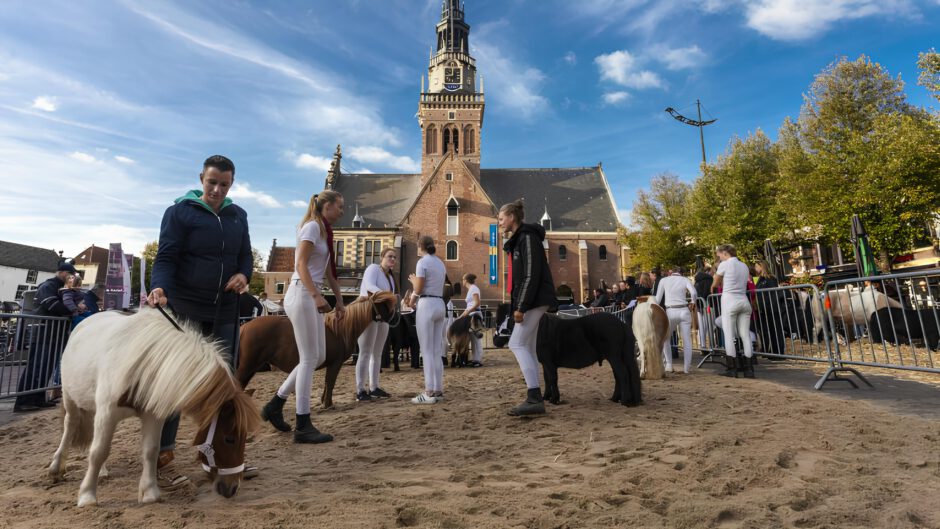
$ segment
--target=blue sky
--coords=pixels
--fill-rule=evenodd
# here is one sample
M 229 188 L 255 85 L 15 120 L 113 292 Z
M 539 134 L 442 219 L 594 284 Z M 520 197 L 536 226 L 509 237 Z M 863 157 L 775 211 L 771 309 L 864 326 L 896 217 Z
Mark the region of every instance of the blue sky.
M 10 1 L 0 2 L 0 239 L 76 253 L 88 245 L 123 241 L 126 251 L 139 252 L 145 242 L 157 239 L 161 214 L 174 198 L 197 186 L 201 161 L 210 154 L 223 153 L 236 161 L 236 187 L 230 195 L 249 212 L 254 247 L 267 254 L 273 237 L 293 245 L 294 228 L 310 195 L 321 188 L 333 149 L 341 142 L 347 172 L 418 172 L 420 163 L 420 136 L 415 115 L 419 90 L 440 9 L 440 0 L 354 0 L 173 2 L 141 1 Z M 662 111 L 667 105 L 693 116 L 696 97 L 718 122 L 706 128 L 708 159 L 715 160 L 732 137 L 762 129 L 773 137 L 785 116 L 797 116 L 812 77 L 839 57 L 866 53 L 905 81 L 909 102 L 927 107 L 931 100 L 917 83 L 916 54 L 940 43 L 940 0 L 466 0 L 471 48 L 484 79 L 487 103 L 482 145 L 483 167 L 588 167 L 602 161 L 619 208 L 626 216 L 637 191 L 659 172 L 670 171 L 689 181 L 696 177 L 700 155 L 697 129 L 678 123 Z

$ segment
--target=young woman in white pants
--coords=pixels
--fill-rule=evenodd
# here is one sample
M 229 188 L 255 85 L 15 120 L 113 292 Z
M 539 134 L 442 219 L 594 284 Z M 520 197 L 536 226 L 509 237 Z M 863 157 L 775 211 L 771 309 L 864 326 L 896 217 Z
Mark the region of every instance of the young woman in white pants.
M 737 258 L 735 248 L 729 243 L 718 247 L 716 252 L 721 262 L 717 269 L 712 291 L 721 288 L 721 314 L 727 361 L 725 376 L 737 377 L 737 368 L 739 364 L 734 340 L 736 336 L 740 338 L 743 345 L 745 358 L 740 360 L 745 377 L 755 377 L 752 363 L 753 351 L 750 335 L 750 318 L 752 309 L 748 296 L 747 285 L 750 274 L 748 267 Z
M 541 225 L 523 223 L 524 211 L 522 200 L 503 205 L 498 214 L 498 225 L 508 240 L 503 247 L 510 257 L 512 275 L 511 296 L 514 325 L 508 344 L 518 362 L 527 386 L 527 396 L 524 402 L 508 411 L 509 415 L 516 416 L 544 414 L 545 410 L 539 382 L 539 367 L 536 348 L 540 319 L 549 308 L 558 305 L 554 285 L 543 247 L 545 232 Z
M 298 365 L 294 368 L 271 401 L 264 406 L 261 416 L 281 431 L 287 431 L 291 428 L 283 419 L 282 407 L 290 393 L 296 393 L 296 425 L 293 440 L 298 443 L 320 443 L 332 441 L 333 436 L 321 432 L 310 423 L 310 401 L 313 373 L 326 357 L 325 331 L 323 314 L 331 309 L 322 294 L 324 276 L 336 297 L 337 318 L 341 318 L 345 311 L 339 286 L 330 264 L 329 226 L 343 216 L 344 200 L 340 193 L 327 189 L 312 197 L 305 215 L 298 230 L 295 269 L 284 303 L 286 313 L 292 324 L 300 358 Z
M 435 256 L 436 250 L 433 238 L 423 235 L 418 242 L 418 254 L 420 258 L 416 267 L 416 272 L 408 277 L 413 286 L 413 293 L 408 300 L 409 306 L 416 309 L 416 327 L 424 366 L 425 384 L 425 391 L 412 399 L 413 404 L 434 404 L 443 399 L 443 364 L 441 359 L 443 355 L 443 335 L 445 315 L 445 305 L 442 297 L 445 283 L 446 269 L 442 261 Z
M 380 386 L 381 355 L 385 347 L 389 329 L 389 324 L 381 321 L 372 321 L 358 338 L 359 355 L 357 360 L 355 373 L 356 391 L 356 401 L 365 402 L 375 399 L 391 397 Z M 391 272 L 397 261 L 397 250 L 390 247 L 382 251 L 380 264 L 373 263 L 368 266 L 363 276 L 360 292 L 360 298 L 366 298 L 372 293 L 382 291 L 395 292 L 395 282 Z
M 466 304 L 465 310 L 460 314 L 458 318 L 466 316 L 483 318 L 480 310 L 481 302 L 481 296 L 479 287 L 475 285 L 477 275 L 470 273 L 463 275 L 463 284 L 467 292 L 465 300 Z M 482 367 L 482 340 L 471 330 L 470 335 L 471 355 L 470 367 Z

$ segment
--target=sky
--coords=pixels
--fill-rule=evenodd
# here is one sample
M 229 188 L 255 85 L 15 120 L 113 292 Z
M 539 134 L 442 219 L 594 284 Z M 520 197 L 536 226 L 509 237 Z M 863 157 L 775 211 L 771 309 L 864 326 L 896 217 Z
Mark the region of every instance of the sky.
M 293 245 L 295 228 L 311 195 L 321 189 L 334 148 L 342 143 L 345 172 L 412 173 L 420 171 L 420 133 L 415 114 L 441 0 L 115 1 L 6 0 L 0 3 L 0 240 L 64 251 L 67 258 L 90 246 L 122 241 L 126 252 L 140 253 L 145 243 L 158 239 L 161 215 L 175 198 L 197 187 L 202 161 L 211 154 L 225 154 L 236 163 L 235 186 L 229 195 L 248 212 L 253 246 L 266 256 L 275 237 L 281 245 Z M 718 120 L 705 128 L 705 148 L 712 163 L 734 138 L 761 129 L 773 138 L 786 116 L 798 117 L 804 94 L 818 73 L 842 56 L 854 59 L 864 53 L 904 81 L 909 103 L 930 107 L 932 99 L 917 83 L 916 55 L 940 44 L 940 0 L 465 0 L 471 52 L 484 79 L 487 104 L 481 146 L 483 168 L 603 166 L 621 216 L 626 223 L 635 194 L 656 175 L 668 171 L 691 183 L 696 177 L 701 155 L 697 130 L 668 116 L 666 106 L 695 118 L 695 100 L 701 99 L 705 118 Z

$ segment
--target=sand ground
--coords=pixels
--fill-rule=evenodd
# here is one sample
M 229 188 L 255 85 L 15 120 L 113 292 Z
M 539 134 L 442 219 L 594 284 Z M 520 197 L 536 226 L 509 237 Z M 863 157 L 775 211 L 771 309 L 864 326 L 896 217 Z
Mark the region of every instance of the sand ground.
M 353 368 L 341 371 L 334 410 L 315 410 L 315 424 L 336 436 L 335 443 L 302 447 L 265 424 L 246 449 L 251 463 L 261 468 L 262 476 L 244 483 L 235 499 L 218 497 L 203 478 L 191 447 L 192 423 L 183 421 L 179 462 L 196 483 L 193 490 L 166 495 L 158 505 L 137 505 L 139 428 L 136 419 L 122 423 L 109 462 L 111 476 L 100 483 L 98 508 L 77 509 L 75 503 L 85 461 L 73 455 L 64 483 L 52 484 L 43 473 L 59 440 L 60 420 L 56 410 L 32 414 L 0 427 L 0 528 L 265 527 L 593 528 L 598 527 L 673 528 L 940 528 L 940 421 L 838 396 L 840 391 L 812 392 L 765 380 L 725 379 L 709 369 L 644 383 L 644 405 L 631 409 L 607 401 L 613 382 L 608 365 L 559 374 L 563 405 L 550 407 L 548 416 L 532 419 L 510 418 L 504 412 L 524 396 L 524 384 L 509 350 L 487 351 L 486 368 L 445 371 L 445 403 L 418 407 L 408 401 L 423 385 L 421 371 L 384 372 L 382 386 L 395 397 L 382 402 L 358 404 L 353 399 Z M 284 374 L 262 373 L 252 383 L 260 403 L 269 398 Z M 316 373 L 314 393 L 322 389 L 322 372 Z

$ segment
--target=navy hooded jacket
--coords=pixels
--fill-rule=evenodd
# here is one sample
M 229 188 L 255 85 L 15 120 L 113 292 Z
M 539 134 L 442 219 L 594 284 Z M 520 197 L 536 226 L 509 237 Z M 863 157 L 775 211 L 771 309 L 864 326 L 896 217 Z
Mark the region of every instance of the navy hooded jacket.
M 221 292 L 232 276 L 240 272 L 250 281 L 252 270 L 253 260 L 246 212 L 226 197 L 218 215 L 201 199 L 202 191 L 197 190 L 177 199 L 175 204 L 166 210 L 161 225 L 158 251 L 153 265 L 150 288 L 163 288 L 170 305 L 178 314 L 199 321 L 214 321 L 217 315 L 222 322 L 236 318 L 237 296 L 234 292 Z
M 543 244 L 546 229 L 537 224 L 522 223 L 513 235 L 504 245 L 504 250 L 510 254 L 512 270 L 512 281 L 511 298 L 513 310 L 525 313 L 530 309 L 548 305 L 551 310 L 557 307 L 557 298 L 552 277 L 545 254 Z

